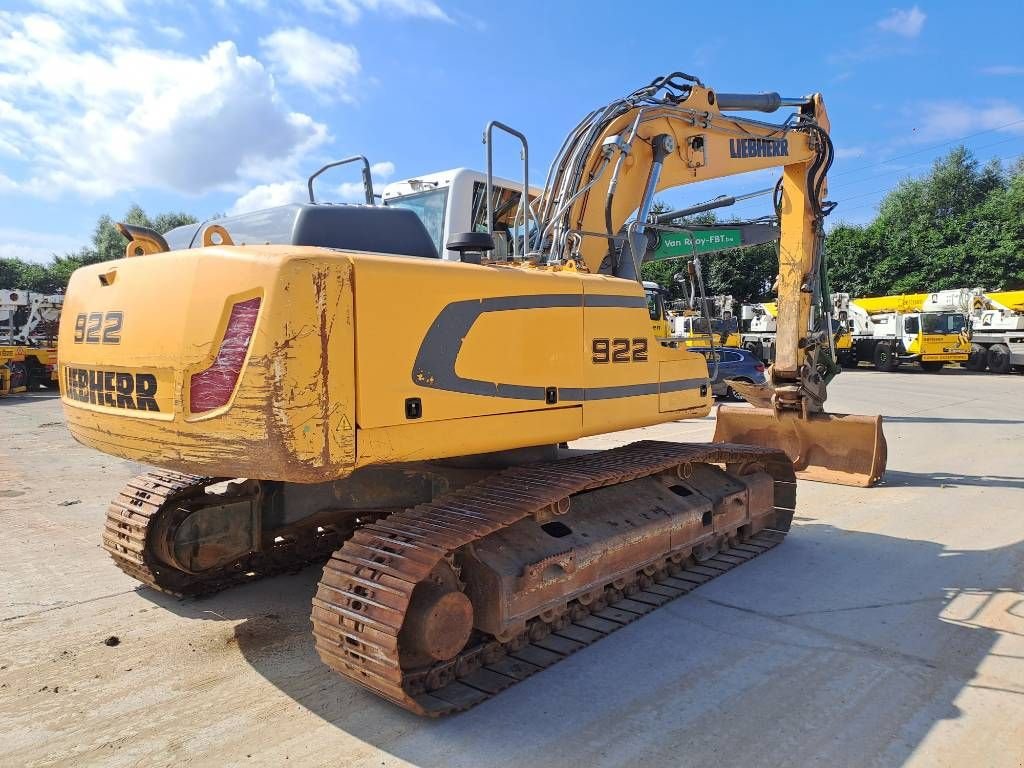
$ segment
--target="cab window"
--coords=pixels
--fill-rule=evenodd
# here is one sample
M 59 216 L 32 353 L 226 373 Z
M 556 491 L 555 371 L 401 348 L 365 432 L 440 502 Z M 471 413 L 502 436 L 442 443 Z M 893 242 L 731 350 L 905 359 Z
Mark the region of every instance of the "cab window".
M 421 220 L 435 244 L 439 255 L 444 255 L 445 245 L 442 241 L 444 232 L 446 208 L 448 196 L 448 188 L 440 188 L 427 191 L 393 198 L 384 201 L 384 205 L 391 207 L 404 208 L 413 210 Z
M 918 335 L 920 328 L 919 318 L 915 317 L 908 317 L 904 319 L 904 330 L 906 334 Z
M 663 304 L 663 298 L 660 292 L 648 290 L 646 296 L 650 319 L 657 321 L 663 319 L 664 315 Z
M 933 314 L 927 314 L 922 317 L 922 326 L 924 333 L 931 334 L 958 334 L 966 327 L 966 320 L 963 314 L 957 313 L 935 313 Z

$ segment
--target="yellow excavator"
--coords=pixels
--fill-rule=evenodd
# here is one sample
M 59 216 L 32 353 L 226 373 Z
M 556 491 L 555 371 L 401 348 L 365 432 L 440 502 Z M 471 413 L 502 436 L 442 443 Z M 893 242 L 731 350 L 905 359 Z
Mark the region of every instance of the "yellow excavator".
M 882 476 L 885 452 L 879 417 L 828 415 L 822 409 L 827 381 L 834 373 L 826 325 L 812 323 L 827 292 L 821 248 L 825 183 L 833 152 L 822 98 L 718 93 L 687 74 L 673 73 L 593 111 L 569 134 L 532 206 L 525 171 L 520 213 L 499 231 L 487 173 L 487 230 L 451 234 L 447 245 L 462 261 L 439 259 L 435 242 L 414 207 L 377 206 L 365 172 L 366 206 L 316 204 L 310 178 L 310 202 L 219 220 L 167 235 L 124 225 L 127 259 L 82 267 L 71 277 L 59 343 L 63 407 L 70 433 L 88 447 L 157 467 L 129 482 L 110 505 L 102 542 L 119 567 L 146 585 L 178 596 L 207 593 L 309 562 L 326 562 L 311 609 L 317 651 L 327 666 L 410 711 L 435 716 L 465 709 L 777 544 L 791 526 L 797 474 L 868 486 Z M 585 436 L 707 415 L 713 405 L 705 356 L 654 340 L 639 265 L 655 192 L 671 187 L 775 166 L 784 169 L 775 200 L 781 217 L 778 350 L 763 408 L 720 409 L 718 443 L 643 442 L 603 451 L 571 451 L 558 446 Z M 781 125 L 731 114 L 796 107 Z M 511 132 L 527 150 L 525 136 L 494 122 L 486 133 L 489 169 L 493 130 Z M 394 333 L 394 296 L 402 297 L 403 329 Z

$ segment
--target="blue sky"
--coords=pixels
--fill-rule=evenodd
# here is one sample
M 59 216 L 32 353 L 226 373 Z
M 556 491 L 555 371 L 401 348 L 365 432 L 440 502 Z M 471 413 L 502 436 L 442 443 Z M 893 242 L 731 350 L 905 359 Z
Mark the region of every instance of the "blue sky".
M 902 178 L 922 173 L 960 138 L 981 157 L 1011 160 L 1024 152 L 1024 5 L 1020 2 L 832 3 L 730 3 L 471 2 L 464 0 L 223 0 L 209 4 L 185 0 L 3 0 L 0 12 L 0 255 L 42 260 L 85 244 L 99 214 L 120 215 L 135 201 L 151 213 L 182 209 L 200 217 L 278 203 L 301 196 L 305 176 L 327 161 L 358 152 L 370 156 L 379 183 L 455 166 L 483 167 L 482 128 L 489 119 L 500 119 L 526 132 L 531 141 L 532 179 L 541 179 L 565 134 L 584 113 L 669 71 L 686 70 L 720 91 L 778 91 L 784 95 L 825 94 L 838 158 L 832 172 L 830 198 L 841 202 L 833 217 L 860 223 L 871 218 L 881 196 Z M 683 204 L 769 186 L 775 177 L 766 175 L 672 192 L 669 202 Z M 358 175 L 334 175 L 325 188 L 334 199 L 353 199 Z M 498 144 L 497 171 L 515 177 L 519 161 L 513 145 Z M 768 214 L 768 201 L 764 197 L 735 209 L 741 215 Z

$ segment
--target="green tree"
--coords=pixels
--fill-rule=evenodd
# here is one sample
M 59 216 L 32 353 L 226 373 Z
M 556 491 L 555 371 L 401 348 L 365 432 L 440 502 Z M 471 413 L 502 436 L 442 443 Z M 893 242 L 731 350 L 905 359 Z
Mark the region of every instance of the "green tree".
M 936 161 L 928 175 L 903 181 L 882 200 L 876 218 L 864 227 L 841 224 L 832 228 L 825 241 L 833 288 L 859 296 L 928 291 L 959 287 L 1012 288 L 1024 283 L 1024 159 L 1019 159 L 1006 170 L 995 159 L 982 167 L 965 147 L 958 147 Z
M 0 259 L 0 287 L 19 288 L 49 293 L 65 289 L 72 273 L 80 266 L 122 258 L 125 252 L 126 241 L 116 228 L 114 219 L 106 214 L 99 218 L 93 232 L 90 244 L 74 252 L 61 255 L 53 255 L 49 264 L 43 265 L 14 258 Z M 178 226 L 197 222 L 196 218 L 183 212 L 167 212 L 159 214 L 151 219 L 140 206 L 134 203 L 119 221 L 130 224 L 148 227 L 162 233 Z

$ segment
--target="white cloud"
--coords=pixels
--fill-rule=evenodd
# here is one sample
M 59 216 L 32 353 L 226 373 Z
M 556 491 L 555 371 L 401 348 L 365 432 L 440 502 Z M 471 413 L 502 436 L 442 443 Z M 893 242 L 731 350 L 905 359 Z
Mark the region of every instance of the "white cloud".
M 439 5 L 431 0 L 301 0 L 304 7 L 308 10 L 334 16 L 349 24 L 354 24 L 360 19 L 364 11 L 384 13 L 391 16 L 420 18 L 451 23 L 452 19 Z
M 835 155 L 837 159 L 849 159 L 862 157 L 866 151 L 864 147 L 860 146 L 851 146 L 847 147 L 837 147 L 835 150 Z
M 166 25 L 156 25 L 154 28 L 160 35 L 170 40 L 179 41 L 184 38 L 184 32 L 180 29 L 174 26 Z
M 288 181 L 258 185 L 239 197 L 229 209 L 228 214 L 234 215 L 292 203 L 309 201 L 305 183 L 297 179 Z
M 19 258 L 26 261 L 41 263 L 48 262 L 53 254 L 63 255 L 65 253 L 76 250 L 86 242 L 87 238 L 76 238 L 64 235 L 55 235 L 49 232 L 45 233 L 6 227 L 0 227 L 0 258 Z
M 1024 66 L 1008 65 L 995 65 L 982 68 L 981 73 L 986 75 L 1001 76 L 1020 76 L 1024 75 Z
M 982 131 L 996 130 L 1016 134 L 1024 134 L 1024 109 L 1008 102 L 994 101 L 981 106 L 958 101 L 934 101 L 914 105 L 906 111 L 915 117 L 914 142 L 932 142 L 962 137 Z
M 127 17 L 128 11 L 123 0 L 35 0 L 34 5 L 61 17 L 78 16 Z
M 308 188 L 305 180 L 294 178 L 286 181 L 257 185 L 238 198 L 228 211 L 229 215 L 234 215 L 286 204 L 308 201 Z M 316 191 L 318 201 L 339 202 L 364 202 L 364 189 L 361 181 L 349 181 L 333 187 L 317 186 Z M 384 182 L 394 174 L 395 167 L 392 161 L 383 161 L 371 165 L 371 173 L 375 186 L 375 191 L 380 192 L 376 187 Z M 333 194 L 324 194 L 324 188 L 333 190 Z M 318 183 L 324 181 L 322 176 Z
M 291 174 L 297 161 L 327 139 L 327 128 L 307 115 L 289 110 L 277 92 L 273 77 L 256 58 L 240 55 L 232 42 L 219 42 L 199 57 L 127 45 L 88 51 L 75 39 L 74 25 L 49 16 L 0 13 L 0 146 L 24 161 L 23 177 L 7 169 L 22 191 L 52 197 L 67 189 L 97 198 L 136 188 L 161 188 L 196 194 L 213 189 L 234 188 Z
M 268 36 L 260 39 L 259 43 L 274 70 L 280 72 L 283 80 L 308 88 L 326 98 L 350 100 L 350 86 L 360 72 L 359 52 L 352 46 L 326 39 L 307 29 L 300 28 L 278 29 Z
M 911 9 L 893 9 L 890 14 L 877 22 L 877 28 L 907 38 L 915 38 L 921 33 L 927 15 L 915 4 Z

